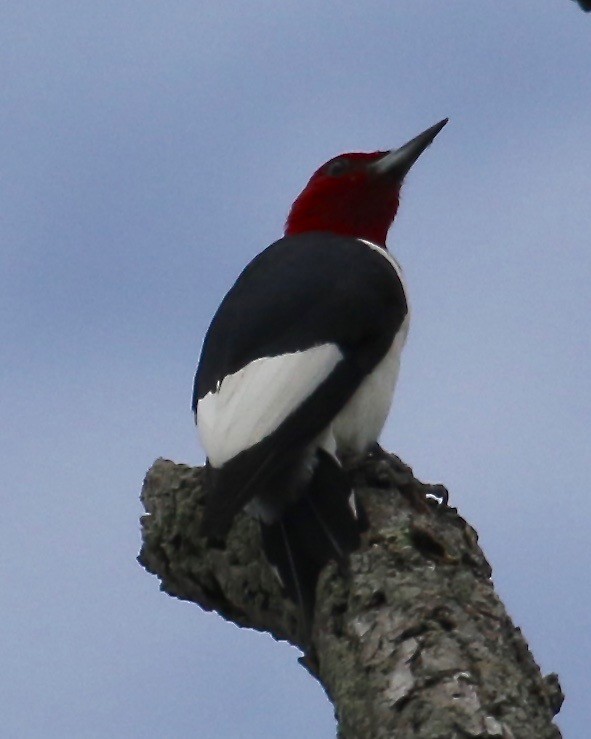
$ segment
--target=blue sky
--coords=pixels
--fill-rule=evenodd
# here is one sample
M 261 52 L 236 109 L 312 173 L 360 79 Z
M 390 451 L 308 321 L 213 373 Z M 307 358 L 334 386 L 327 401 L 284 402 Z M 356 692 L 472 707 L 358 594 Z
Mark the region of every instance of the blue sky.
M 159 593 L 157 581 L 137 566 L 139 493 L 144 472 L 158 455 L 193 464 L 202 462 L 189 408 L 192 377 L 204 331 L 220 299 L 247 261 L 279 235 L 291 202 L 318 164 L 342 151 L 394 148 L 446 115 L 451 121 L 408 178 L 389 245 L 405 269 L 414 315 L 393 411 L 383 436 L 384 445 L 402 456 L 421 478 L 447 484 L 453 504 L 478 528 L 499 592 L 545 671 L 559 671 L 567 699 L 559 722 L 566 737 L 586 736 L 591 648 L 588 524 L 591 508 L 588 485 L 591 355 L 591 270 L 589 17 L 567 0 L 479 3 L 406 0 L 328 3 L 311 0 L 232 2 L 19 2 L 4 3 L 0 17 L 0 345 L 2 349 L 0 455 L 4 473 L 0 543 L 3 576 L 0 695 L 2 734 L 15 738 L 192 737 L 198 725 L 200 739 L 335 736 L 331 708 L 320 689 L 296 662 L 297 652 Z

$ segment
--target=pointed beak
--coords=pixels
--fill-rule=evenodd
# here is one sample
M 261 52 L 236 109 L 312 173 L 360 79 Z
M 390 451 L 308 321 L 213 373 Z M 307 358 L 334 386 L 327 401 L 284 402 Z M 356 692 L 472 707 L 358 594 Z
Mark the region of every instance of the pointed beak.
M 449 119 L 446 118 L 423 132 L 399 148 L 386 153 L 383 157 L 371 165 L 374 173 L 380 176 L 386 176 L 397 182 L 401 183 L 408 172 L 413 165 L 447 123 Z

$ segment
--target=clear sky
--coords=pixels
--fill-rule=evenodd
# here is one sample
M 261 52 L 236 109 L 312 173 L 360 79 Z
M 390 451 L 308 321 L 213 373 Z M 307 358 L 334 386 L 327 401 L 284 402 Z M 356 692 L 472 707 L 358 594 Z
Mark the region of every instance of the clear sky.
M 568 0 L 457 0 L 225 1 L 7 0 L 0 11 L 0 348 L 2 511 L 0 522 L 1 617 L 0 734 L 13 739 L 176 737 L 263 739 L 333 738 L 333 713 L 321 689 L 297 663 L 297 651 L 159 593 L 157 580 L 137 566 L 139 495 L 143 474 L 158 455 L 194 464 L 203 462 L 189 411 L 192 379 L 203 334 L 224 292 L 250 258 L 280 235 L 288 207 L 318 164 L 343 151 L 394 148 L 446 115 L 451 121 L 410 174 L 389 243 L 405 270 L 414 312 L 395 403 L 382 440 L 424 479 L 447 484 L 453 504 L 475 525 L 494 568 L 495 584 L 545 672 L 559 671 L 567 699 L 559 722 L 567 738 L 587 737 L 590 718 L 591 596 L 589 584 L 591 308 L 591 18 Z

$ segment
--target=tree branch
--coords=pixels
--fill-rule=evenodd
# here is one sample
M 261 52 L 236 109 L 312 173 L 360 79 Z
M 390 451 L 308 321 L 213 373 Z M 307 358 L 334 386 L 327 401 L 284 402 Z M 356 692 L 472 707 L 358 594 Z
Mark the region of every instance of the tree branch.
M 435 490 L 417 480 L 396 456 L 385 459 L 368 458 L 350 470 L 371 524 L 360 550 L 350 557 L 350 570 L 344 577 L 331 562 L 319 579 L 313 639 L 317 657 L 313 670 L 335 706 L 341 739 L 376 739 L 395 736 L 399 739 L 451 739 L 468 737 L 516 739 L 556 739 L 561 735 L 552 721 L 563 700 L 556 674 L 543 678 L 519 629 L 514 627 L 492 586 L 490 567 L 477 543 L 477 533 L 450 507 L 432 500 L 425 506 L 425 493 Z M 203 509 L 203 470 L 159 459 L 147 474 L 141 496 L 147 515 L 142 517 L 143 546 L 138 559 L 143 566 L 161 580 L 161 588 L 170 595 L 193 602 L 239 625 L 264 631 L 298 646 L 297 610 L 283 595 L 277 581 L 262 555 L 257 524 L 246 516 L 238 516 L 223 548 L 212 548 L 197 534 Z

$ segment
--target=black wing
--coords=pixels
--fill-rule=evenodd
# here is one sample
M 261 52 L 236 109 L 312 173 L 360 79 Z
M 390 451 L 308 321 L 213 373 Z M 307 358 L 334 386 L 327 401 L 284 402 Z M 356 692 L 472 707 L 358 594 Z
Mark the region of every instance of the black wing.
M 267 248 L 246 267 L 224 299 L 214 317 L 206 335 L 195 379 L 192 407 L 196 410 L 198 400 L 214 389 L 219 381 L 258 358 L 299 351 L 324 343 L 336 343 L 348 358 L 358 361 L 367 374 L 386 353 L 408 310 L 403 287 L 395 271 L 385 258 L 359 240 L 325 233 L 309 233 L 281 239 Z
M 204 526 L 207 533 L 223 535 L 237 512 L 254 496 L 267 493 L 296 469 L 303 450 L 337 415 L 364 379 L 386 354 L 407 313 L 404 290 L 396 271 L 386 258 L 358 240 L 325 233 L 312 233 L 282 239 L 269 247 L 247 266 L 218 309 L 206 336 L 194 384 L 193 407 L 197 411 L 200 400 L 210 393 L 216 393 L 223 379 L 238 372 L 256 359 L 286 355 L 325 345 L 337 346 L 343 357 L 320 383 L 303 391 L 298 403 L 277 428 L 255 444 L 248 445 L 211 472 L 210 488 Z

